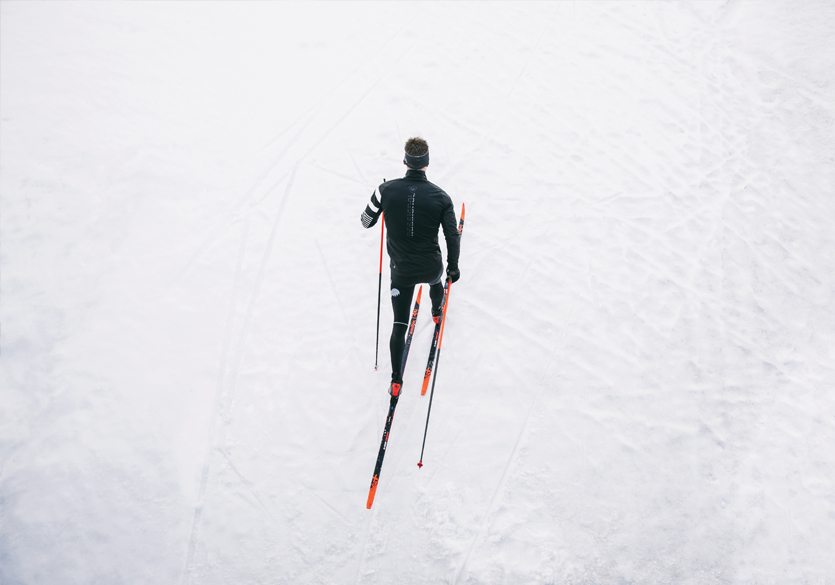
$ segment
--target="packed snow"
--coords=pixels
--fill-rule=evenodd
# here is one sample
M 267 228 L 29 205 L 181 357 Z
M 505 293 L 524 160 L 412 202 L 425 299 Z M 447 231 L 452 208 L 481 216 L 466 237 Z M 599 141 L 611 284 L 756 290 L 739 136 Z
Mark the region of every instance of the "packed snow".
M 34 584 L 832 584 L 835 580 L 835 6 L 830 2 L 471 2 L 451 3 L 1 2 L 0 13 L 0 584 Z M 433 330 L 427 302 L 421 310 L 374 507 L 365 506 L 388 405 L 390 308 L 384 267 L 379 370 L 374 371 L 380 228 L 364 230 L 358 218 L 377 184 L 403 175 L 402 144 L 416 134 L 430 142 L 429 178 L 467 208 L 459 282 L 453 287 L 422 468 L 417 468 L 429 399 L 419 391 Z

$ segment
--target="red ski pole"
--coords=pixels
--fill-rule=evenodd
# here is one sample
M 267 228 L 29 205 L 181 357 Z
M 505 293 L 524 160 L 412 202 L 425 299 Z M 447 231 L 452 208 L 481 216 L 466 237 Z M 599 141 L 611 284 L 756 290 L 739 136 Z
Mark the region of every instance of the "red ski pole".
M 382 265 L 383 255 L 383 246 L 385 226 L 384 219 L 384 213 L 381 212 L 380 218 L 381 222 L 381 233 L 380 256 L 379 265 L 378 288 L 377 326 L 375 349 L 375 371 L 378 371 L 378 359 L 379 337 L 380 320 L 381 298 Z
M 440 334 L 439 335 L 435 360 L 434 375 L 430 393 L 425 430 L 420 458 L 417 467 L 422 468 L 423 464 L 422 459 L 424 454 L 426 438 L 428 431 L 428 426 L 434 392 L 435 384 L 437 377 L 437 372 L 439 365 L 443 335 L 445 327 L 447 310 L 448 309 L 452 283 L 447 280 L 447 290 L 441 318 Z M 462 210 L 459 225 L 459 235 L 463 231 L 465 207 L 462 203 Z M 428 382 L 428 375 L 424 382 Z

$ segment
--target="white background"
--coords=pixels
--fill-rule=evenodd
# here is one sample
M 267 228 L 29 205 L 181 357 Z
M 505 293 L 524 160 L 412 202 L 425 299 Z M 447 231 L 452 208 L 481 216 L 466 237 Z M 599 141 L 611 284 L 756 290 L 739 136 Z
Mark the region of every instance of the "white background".
M 612 583 L 835 583 L 835 309 L 835 44 L 835 7 L 828 2 L 198 3 L 3 2 L 0 8 L 0 582 L 5 584 Z M 379 372 L 373 372 L 379 229 L 363 230 L 358 218 L 377 183 L 402 175 L 402 143 L 418 133 L 430 143 L 429 178 L 467 208 L 459 281 L 452 293 L 423 469 L 417 467 L 428 399 L 418 394 L 432 329 L 424 302 L 374 507 L 364 507 L 387 408 L 389 307 L 384 295 Z

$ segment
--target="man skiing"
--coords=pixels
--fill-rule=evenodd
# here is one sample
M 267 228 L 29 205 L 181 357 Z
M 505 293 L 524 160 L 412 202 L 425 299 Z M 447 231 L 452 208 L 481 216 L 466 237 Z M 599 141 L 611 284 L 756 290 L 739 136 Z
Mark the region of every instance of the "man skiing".
M 390 258 L 391 278 L 391 296 L 394 320 L 390 341 L 392 375 L 389 393 L 393 396 L 399 396 L 402 384 L 401 369 L 412 300 L 415 286 L 420 283 L 429 283 L 433 318 L 437 324 L 441 316 L 441 305 L 444 293 L 442 256 L 437 231 L 442 227 L 447 246 L 447 263 L 446 276 L 450 282 L 456 282 L 461 277 L 458 265 L 460 246 L 459 235 L 452 200 L 442 189 L 427 180 L 425 172 L 429 163 L 429 151 L 427 142 L 419 136 L 406 140 L 404 162 L 408 169 L 403 178 L 382 183 L 374 192 L 361 217 L 362 225 L 366 228 L 374 227 L 382 211 L 387 233 L 387 250 Z

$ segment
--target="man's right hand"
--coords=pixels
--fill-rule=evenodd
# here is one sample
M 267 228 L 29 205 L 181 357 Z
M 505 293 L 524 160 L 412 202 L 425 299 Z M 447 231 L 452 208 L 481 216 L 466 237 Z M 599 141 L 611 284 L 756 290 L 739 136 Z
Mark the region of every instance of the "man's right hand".
M 460 271 L 461 270 L 457 269 L 452 270 L 448 267 L 446 272 L 448 280 L 452 283 L 454 283 L 458 281 L 460 277 Z

